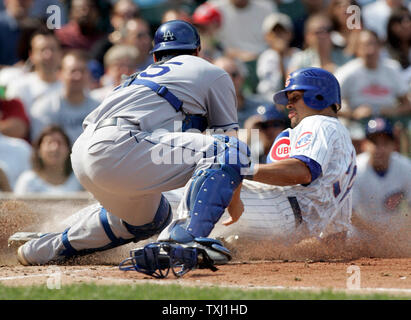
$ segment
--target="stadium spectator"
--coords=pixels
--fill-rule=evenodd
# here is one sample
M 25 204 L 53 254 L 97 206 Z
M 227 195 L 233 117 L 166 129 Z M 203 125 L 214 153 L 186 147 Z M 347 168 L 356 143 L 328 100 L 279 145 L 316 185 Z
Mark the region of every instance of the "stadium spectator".
M 316 14 L 308 18 L 305 25 L 305 42 L 306 48 L 302 51 L 295 53 L 291 58 L 289 63 L 288 74 L 300 68 L 313 67 L 319 67 L 333 73 L 336 69 L 338 67 L 346 63 L 351 58 L 344 54 L 343 50 L 334 46 L 331 40 L 332 23 L 329 17 L 324 14 Z
M 30 61 L 33 65 L 34 71 L 8 84 L 6 91 L 6 95 L 9 99 L 14 98 L 20 99 L 23 103 L 27 115 L 31 118 L 31 109 L 34 102 L 41 97 L 57 91 L 61 88 L 61 83 L 58 79 L 58 72 L 61 60 L 61 50 L 60 45 L 54 34 L 49 31 L 39 31 L 34 33 L 30 41 L 29 57 Z
M 31 139 L 35 140 L 42 130 L 48 125 L 55 124 L 61 126 L 69 137 L 72 144 L 82 132 L 82 122 L 87 115 L 99 105 L 99 102 L 91 97 L 88 90 L 89 73 L 87 67 L 88 58 L 85 52 L 78 50 L 74 50 L 66 53 L 62 60 L 62 65 L 60 75 L 63 85 L 62 90 L 44 97 L 36 101 L 32 109 L 32 122 Z
M 233 82 L 236 94 L 237 100 L 238 121 L 240 128 L 243 128 L 245 120 L 255 113 L 258 106 L 263 105 L 267 103 L 263 98 L 257 95 L 246 94 L 243 89 L 244 80 L 246 76 L 246 69 L 241 61 L 229 57 L 223 56 L 214 60 L 212 63 L 223 69 L 229 74 Z
M 29 58 L 30 50 L 30 40 L 34 34 L 42 30 L 47 33 L 46 26 L 40 20 L 32 19 L 25 19 L 19 23 L 20 30 L 20 34 L 19 39 L 17 46 L 18 60 L 15 64 L 8 66 L 3 66 L 0 70 L 0 86 L 8 87 L 7 85 L 24 76 L 28 73 L 32 71 L 33 66 Z
M 91 59 L 96 61 L 100 63 L 102 70 L 104 65 L 104 56 L 106 53 L 113 45 L 118 44 L 122 41 L 125 35 L 127 22 L 140 16 L 140 10 L 133 0 L 118 0 L 113 6 L 110 12 L 110 22 L 113 29 L 110 33 L 106 35 L 94 44 L 91 50 Z
M 245 62 L 249 61 L 256 60 L 259 54 L 266 49 L 266 45 L 259 21 L 263 21 L 265 17 L 276 10 L 275 2 L 242 0 L 223 0 L 219 1 L 211 1 L 216 6 L 223 16 L 222 23 L 218 36 L 219 41 L 224 45 L 224 49 L 227 55 Z
M 168 9 L 162 14 L 161 23 L 162 24 L 168 21 L 175 20 L 183 20 L 191 23 L 191 18 L 189 13 L 182 7 L 176 7 Z
M 152 55 L 150 51 L 152 47 L 152 37 L 150 31 L 150 26 L 147 21 L 141 18 L 137 18 L 131 20 L 127 22 L 125 31 L 125 35 L 124 39 L 121 44 L 133 46 L 137 48 L 139 53 L 137 62 L 136 67 L 136 71 L 140 71 L 144 69 L 154 62 Z
M 407 9 L 403 8 L 402 9 L 394 10 L 388 20 L 387 27 L 387 40 L 382 54 L 399 62 L 402 68 L 402 73 L 409 84 L 411 84 L 411 13 Z
M 120 32 L 125 26 L 127 22 L 132 19 L 140 16 L 140 9 L 136 3 L 132 0 L 118 0 L 113 5 L 110 17 L 110 22 L 112 26 L 115 31 Z
M 104 58 L 104 64 L 105 72 L 104 79 L 105 86 L 96 89 L 91 91 L 91 97 L 92 97 L 100 102 L 102 102 L 107 94 L 111 92 L 116 86 L 120 85 L 123 75 L 130 75 L 136 71 L 136 64 L 139 58 L 139 53 L 137 48 L 133 46 L 125 45 L 115 45 L 108 50 Z
M 99 9 L 95 0 L 72 0 L 69 15 L 69 22 L 60 29 L 56 29 L 55 33 L 61 44 L 64 50 L 71 49 L 77 49 L 90 50 L 96 42 L 104 36 L 104 33 L 100 31 L 98 27 L 99 15 Z
M 382 223 L 388 226 L 392 218 L 401 213 L 401 208 L 407 209 L 411 208 L 411 160 L 395 151 L 395 137 L 393 131 L 392 125 L 387 119 L 381 118 L 374 118 L 369 120 L 366 126 L 366 140 L 364 146 L 365 151 L 357 157 L 357 177 L 353 187 L 353 206 L 354 212 L 363 218 L 367 218 L 375 223 Z
M 211 62 L 213 60 L 223 55 L 224 53 L 223 47 L 217 38 L 217 35 L 222 23 L 222 16 L 219 10 L 215 6 L 208 2 L 206 2 L 201 5 L 197 7 L 193 13 L 192 17 L 192 21 L 195 26 L 200 34 L 201 42 L 201 50 L 199 56 Z
M 289 122 L 284 113 L 280 111 L 272 104 L 267 104 L 257 107 L 256 113 L 250 117 L 245 121 L 244 128 L 249 130 L 248 138 L 249 138 L 248 144 L 250 145 L 252 157 L 257 156 L 254 160 L 254 163 L 267 163 L 267 156 L 277 136 L 285 129 L 289 126 Z M 259 129 L 259 144 L 252 143 L 251 136 L 251 129 Z
M 304 32 L 305 24 L 308 18 L 314 15 L 321 13 L 325 13 L 328 0 L 287 0 L 285 1 L 278 1 L 278 6 L 279 12 L 286 14 L 291 18 L 293 22 L 294 36 L 291 45 L 301 49 L 305 48 L 304 47 Z
M 407 95 L 409 89 L 407 83 L 403 80 L 398 63 L 393 60 L 381 57 L 380 54 L 381 44 L 377 36 L 373 31 L 367 30 L 362 30 L 359 36 L 357 50 L 356 50 L 358 58 L 351 61 L 337 70 L 336 76 L 339 81 L 341 86 L 342 108 L 339 116 L 351 119 L 358 120 L 375 116 L 385 116 L 390 117 L 411 114 L 411 103 Z
M 352 17 L 353 13 L 346 10 L 351 6 L 359 6 L 355 0 L 331 0 L 328 6 L 328 15 L 332 22 L 331 40 L 334 45 L 338 47 L 342 48 L 347 56 L 354 56 L 355 52 L 355 47 L 358 36 L 362 26 L 360 20 L 358 26 L 350 26 L 349 22 L 351 17 Z
M 287 15 L 280 13 L 272 13 L 271 15 L 267 16 L 263 22 L 262 27 L 265 37 L 267 43 L 269 48 L 260 55 L 257 61 L 257 67 L 256 71 L 259 80 L 257 88 L 257 92 L 263 96 L 264 96 L 267 101 L 272 101 L 273 92 L 279 91 L 283 86 L 288 73 L 286 73 L 291 56 L 295 53 L 299 51 L 299 49 L 290 46 L 291 40 L 293 36 L 293 27 L 291 19 Z
M 32 0 L 4 0 L 5 10 L 0 12 L 0 42 L 2 47 L 0 51 L 0 65 L 14 65 L 19 59 L 17 49 L 19 39 L 21 30 L 19 25 L 21 21 L 28 17 L 29 10 L 32 4 Z
M 0 192 L 12 192 L 12 190 L 8 181 L 7 175 L 4 172 L 0 167 Z
M 364 27 L 375 32 L 382 41 L 386 41 L 387 31 L 387 23 L 390 16 L 393 10 L 398 9 L 404 6 L 404 0 L 377 0 L 362 7 L 362 15 L 364 23 Z
M 8 181 L 12 190 L 14 190 L 15 184 L 20 174 L 31 167 L 30 162 L 30 156 L 32 148 L 29 143 L 19 138 L 15 138 L 6 136 L 0 133 L 0 169 L 2 169 L 7 176 Z
M 29 119 L 20 100 L 14 99 L 9 100 L 0 97 L 0 133 L 11 137 L 24 139 L 28 140 L 29 136 L 29 132 L 30 124 Z
M 31 160 L 33 169 L 23 172 L 17 181 L 16 186 L 14 191 L 16 195 L 21 195 L 29 193 L 67 194 L 67 192 L 75 192 L 82 191 L 83 189 L 72 171 L 70 156 L 71 146 L 68 136 L 65 133 L 59 126 L 49 126 L 44 129 L 33 144 L 33 150 Z

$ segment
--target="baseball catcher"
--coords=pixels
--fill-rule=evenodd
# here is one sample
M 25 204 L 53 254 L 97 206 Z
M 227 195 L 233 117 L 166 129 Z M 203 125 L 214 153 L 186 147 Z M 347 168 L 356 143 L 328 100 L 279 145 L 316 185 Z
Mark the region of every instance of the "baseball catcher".
M 200 39 L 196 29 L 186 21 L 174 20 L 161 25 L 155 33 L 153 53 L 155 63 L 143 71 L 130 76 L 105 99 L 84 121 L 82 134 L 74 144 L 71 156 L 73 170 L 85 189 L 93 194 L 98 204 L 84 208 L 79 219 L 62 233 L 49 233 L 26 243 L 18 249 L 18 259 L 24 265 L 42 264 L 113 248 L 133 241 L 137 242 L 156 235 L 169 225 L 167 236 L 160 241 L 135 252 L 134 257 L 140 271 L 154 275 L 159 270 L 181 267 L 177 275 L 197 267 L 215 269 L 215 265 L 223 264 L 231 259 L 231 253 L 218 241 L 207 237 L 227 207 L 231 215 L 226 224 L 234 223 L 241 215 L 243 208 L 239 195 L 243 177 L 242 171 L 249 166 L 249 148 L 235 137 L 238 128 L 234 87 L 229 76 L 225 71 L 198 57 L 200 47 Z M 173 220 L 170 204 L 162 192 L 186 186 L 181 205 L 187 209 L 187 218 Z M 208 135 L 200 134 L 207 128 L 219 128 L 224 135 Z

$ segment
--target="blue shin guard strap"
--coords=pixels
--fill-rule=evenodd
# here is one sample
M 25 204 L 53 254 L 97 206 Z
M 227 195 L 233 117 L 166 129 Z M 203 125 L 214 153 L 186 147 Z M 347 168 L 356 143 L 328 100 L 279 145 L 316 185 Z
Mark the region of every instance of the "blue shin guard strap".
M 72 256 L 77 254 L 79 252 L 73 248 L 70 243 L 68 239 L 68 234 L 69 228 L 67 228 L 62 234 L 62 242 L 65 248 L 65 249 L 61 254 L 61 255 L 66 256 Z
M 111 229 L 108 219 L 107 212 L 105 208 L 103 206 L 100 212 L 100 221 L 105 232 L 107 236 L 112 242 L 114 244 L 121 243 L 125 239 L 117 238 Z
M 96 248 L 90 248 L 79 250 L 75 250 L 70 243 L 68 236 L 69 228 L 64 231 L 62 235 L 62 241 L 65 248 L 61 255 L 67 258 L 77 255 L 83 255 L 106 250 L 120 246 L 134 241 L 135 242 L 149 238 L 160 232 L 163 229 L 170 223 L 172 216 L 171 207 L 165 197 L 163 196 L 153 222 L 142 226 L 133 226 L 123 221 L 124 225 L 133 237 L 129 239 L 117 238 L 111 228 L 108 218 L 108 213 L 105 208 L 102 208 L 99 214 L 101 225 L 110 242 L 106 245 Z
M 171 207 L 167 199 L 162 195 L 159 206 L 153 221 L 150 223 L 140 226 L 134 226 L 124 222 L 123 223 L 129 232 L 135 236 L 133 241 L 137 241 L 146 239 L 159 233 L 171 222 L 172 216 L 172 212 Z

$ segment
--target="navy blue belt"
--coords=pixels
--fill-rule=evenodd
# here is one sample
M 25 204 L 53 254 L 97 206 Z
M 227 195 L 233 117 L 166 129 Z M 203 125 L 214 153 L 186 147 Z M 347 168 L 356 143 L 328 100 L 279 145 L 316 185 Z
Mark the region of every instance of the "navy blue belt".
M 302 218 L 302 214 L 301 209 L 299 205 L 298 201 L 296 197 L 288 197 L 288 200 L 292 209 L 296 222 L 298 225 L 302 223 L 303 219 Z

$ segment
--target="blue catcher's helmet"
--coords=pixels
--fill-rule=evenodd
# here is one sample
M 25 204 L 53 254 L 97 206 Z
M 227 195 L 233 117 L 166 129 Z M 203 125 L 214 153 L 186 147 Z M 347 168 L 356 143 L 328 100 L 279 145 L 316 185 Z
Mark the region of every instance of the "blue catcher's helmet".
M 160 26 L 155 33 L 154 38 L 154 46 L 150 53 L 168 50 L 193 50 L 200 47 L 200 37 L 195 27 L 189 23 L 185 21 L 181 20 L 173 20 L 165 23 Z
M 318 110 L 324 109 L 334 104 L 338 104 L 338 109 L 341 105 L 341 99 L 340 86 L 337 80 L 333 74 L 323 69 L 311 67 L 297 70 L 290 74 L 286 81 L 285 87 L 286 88 L 274 94 L 274 103 L 286 106 L 288 103 L 287 92 L 290 91 L 300 90 L 304 91 L 303 100 L 308 107 Z

